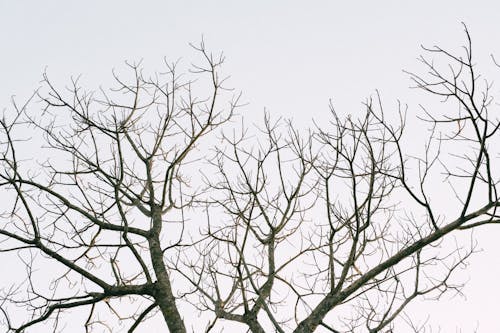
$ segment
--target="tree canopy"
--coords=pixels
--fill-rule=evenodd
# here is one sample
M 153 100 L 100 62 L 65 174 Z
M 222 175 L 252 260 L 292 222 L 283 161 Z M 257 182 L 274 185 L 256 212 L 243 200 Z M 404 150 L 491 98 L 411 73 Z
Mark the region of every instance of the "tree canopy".
M 127 63 L 128 74 L 114 74 L 115 87 L 93 91 L 82 88 L 78 80 L 61 89 L 44 74 L 43 85 L 25 105 L 14 104 L 0 119 L 0 195 L 3 199 L 0 215 L 0 250 L 8 261 L 22 262 L 25 272 L 10 285 L 3 285 L 0 294 L 1 324 L 10 332 L 60 331 L 71 317 L 83 331 L 139 331 L 143 322 L 161 317 L 169 332 L 218 332 L 231 323 L 242 332 L 391 332 L 395 326 L 422 332 L 404 310 L 414 299 L 425 297 L 438 298 L 444 293 L 461 289 L 453 275 L 474 251 L 474 244 L 452 236 L 483 225 L 500 223 L 498 192 L 499 122 L 490 82 L 480 78 L 472 57 L 471 37 L 466 29 L 466 44 L 459 55 L 439 47 L 425 48 L 421 59 L 424 74 L 408 73 L 415 87 L 440 99 L 449 108 L 422 109 L 417 118 L 402 103 L 396 111 L 385 108 L 379 93 L 365 101 L 361 115 L 343 117 L 330 104 L 330 123 L 304 130 L 288 120 L 265 115 L 261 125 L 249 126 L 236 112 L 243 106 L 239 94 L 228 88 L 226 78 L 221 72 L 224 56 L 210 53 L 203 43 L 193 47 L 203 60 L 182 73 L 177 63 L 165 63 L 166 69 L 148 76 L 139 63 Z M 443 212 L 438 203 L 443 194 L 456 200 L 455 210 Z M 410 121 L 421 127 L 421 136 L 409 138 L 405 132 Z M 420 143 L 421 153 L 413 148 Z

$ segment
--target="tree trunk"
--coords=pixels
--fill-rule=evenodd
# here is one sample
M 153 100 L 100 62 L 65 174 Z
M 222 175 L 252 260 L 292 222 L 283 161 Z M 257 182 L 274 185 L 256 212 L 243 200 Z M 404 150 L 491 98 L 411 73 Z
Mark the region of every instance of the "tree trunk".
M 175 303 L 175 298 L 173 294 L 168 273 L 163 260 L 163 252 L 162 252 L 158 236 L 154 236 L 149 239 L 149 244 L 153 268 L 155 272 L 157 280 L 155 288 L 154 298 L 159 306 L 170 333 L 186 333 L 185 325 Z

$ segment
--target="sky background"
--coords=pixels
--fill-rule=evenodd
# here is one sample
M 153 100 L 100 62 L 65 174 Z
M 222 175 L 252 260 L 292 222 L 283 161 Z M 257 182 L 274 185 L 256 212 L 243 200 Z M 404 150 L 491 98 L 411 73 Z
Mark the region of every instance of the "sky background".
M 45 69 L 53 81 L 61 85 L 68 83 L 71 76 L 81 75 L 86 87 L 94 89 L 110 82 L 112 68 L 122 68 L 125 60 L 143 60 L 146 69 L 159 70 L 163 57 L 172 60 L 181 58 L 188 64 L 195 54 L 187 44 L 199 42 L 203 36 L 209 49 L 226 55 L 225 73 L 231 75 L 230 86 L 243 92 L 243 101 L 250 103 L 239 111 L 251 122 L 261 119 L 265 108 L 275 117 L 292 118 L 296 123 L 307 128 L 313 118 L 320 122 L 327 119 L 329 98 L 342 114 L 356 114 L 363 111 L 360 103 L 379 89 L 388 110 L 396 105 L 397 98 L 408 105 L 412 113 L 422 101 L 422 95 L 408 88 L 411 83 L 402 69 L 418 72 L 421 68 L 416 59 L 421 53 L 420 45 L 438 45 L 456 50 L 465 42 L 461 21 L 465 22 L 470 30 L 477 63 L 484 67 L 483 76 L 496 79 L 500 71 L 491 67 L 490 54 L 500 55 L 498 36 L 500 31 L 499 6 L 496 1 L 239 1 L 52 1 L 0 0 L 0 109 L 8 109 L 12 94 L 21 102 L 36 89 Z M 480 332 L 499 332 L 498 310 L 500 267 L 499 228 L 485 227 L 474 234 L 483 252 L 475 255 L 464 277 L 470 280 L 463 293 L 468 297 L 414 305 L 412 309 L 417 317 L 431 316 L 430 322 L 440 324 L 443 332 L 470 332 L 478 326 Z

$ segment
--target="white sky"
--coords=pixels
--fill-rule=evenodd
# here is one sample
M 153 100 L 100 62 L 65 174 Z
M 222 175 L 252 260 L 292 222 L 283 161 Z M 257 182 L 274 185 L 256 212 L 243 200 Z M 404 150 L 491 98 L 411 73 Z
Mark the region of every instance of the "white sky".
M 244 101 L 251 103 L 241 111 L 249 121 L 257 121 L 266 107 L 272 115 L 288 117 L 308 127 L 311 118 L 325 119 L 328 112 L 328 99 L 332 98 L 340 113 L 355 113 L 361 111 L 362 100 L 379 89 L 388 107 L 394 106 L 397 98 L 410 104 L 410 110 L 415 110 L 421 95 L 408 89 L 410 82 L 401 69 L 420 70 L 416 58 L 420 53 L 420 44 L 457 48 L 465 41 L 461 21 L 467 24 L 471 32 L 478 63 L 488 62 L 489 53 L 500 55 L 498 36 L 500 31 L 499 4 L 495 1 L 283 1 L 96 1 L 44 1 L 0 0 L 0 109 L 8 108 L 11 94 L 24 98 L 36 88 L 45 67 L 51 79 L 63 85 L 71 75 L 83 74 L 83 81 L 90 88 L 109 82 L 111 69 L 121 67 L 124 60 L 144 60 L 146 67 L 154 70 L 164 56 L 172 60 L 182 57 L 187 63 L 193 54 L 187 43 L 199 41 L 203 34 L 209 48 L 215 51 L 223 50 L 227 58 L 225 72 L 231 75 L 231 85 L 244 93 Z M 484 252 L 475 255 L 465 276 L 471 279 L 464 291 L 467 297 L 415 306 L 416 315 L 424 317 L 426 312 L 432 315 L 432 322 L 441 324 L 442 332 L 454 332 L 457 328 L 466 333 L 479 326 L 479 332 L 500 332 L 498 309 L 500 269 L 500 245 L 497 240 L 498 228 L 488 227 L 478 231 L 475 236 Z M 485 77 L 496 78 L 498 73 L 483 73 Z

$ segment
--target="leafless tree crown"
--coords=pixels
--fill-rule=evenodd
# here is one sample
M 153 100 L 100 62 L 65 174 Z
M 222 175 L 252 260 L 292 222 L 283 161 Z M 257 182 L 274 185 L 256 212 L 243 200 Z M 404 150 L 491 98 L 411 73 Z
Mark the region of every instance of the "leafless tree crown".
M 170 333 L 220 331 L 227 325 L 243 332 L 392 332 L 396 324 L 421 333 L 425 328 L 414 323 L 404 310 L 415 298 L 438 298 L 447 291 L 460 291 L 461 283 L 452 277 L 474 251 L 474 242 L 463 242 L 462 231 L 499 222 L 497 185 L 499 176 L 499 121 L 490 91 L 492 85 L 480 77 L 472 58 L 471 39 L 466 29 L 467 43 L 459 54 L 438 47 L 424 48 L 426 55 L 420 58 L 425 74 L 408 73 L 415 87 L 441 99 L 445 112 L 423 108 L 420 125 L 427 133 L 416 138 L 406 136 L 407 112 L 402 104 L 397 111 L 385 111 L 379 94 L 365 102 L 362 117 L 341 117 L 331 105 L 331 122 L 306 131 L 287 121 L 265 115 L 262 127 L 237 126 L 235 111 L 240 105 L 239 96 L 226 88 L 220 69 L 224 59 L 207 52 L 203 43 L 195 47 L 203 62 L 181 76 L 177 64 L 166 64 L 166 72 L 146 76 L 139 64 L 128 64 L 130 79 L 115 74 L 116 87 L 108 91 L 87 92 L 75 81 L 62 90 L 44 75 L 43 86 L 26 105 L 13 104 L 13 111 L 6 112 L 0 122 L 0 195 L 3 199 L 0 222 L 0 250 L 7 259 L 21 263 L 25 273 L 0 288 L 1 325 L 8 332 L 62 331 L 69 318 L 76 318 L 82 331 L 136 331 L 144 321 L 161 318 Z M 457 201 L 452 209 L 441 207 L 443 194 Z M 421 141 L 421 153 L 415 153 L 415 141 Z

